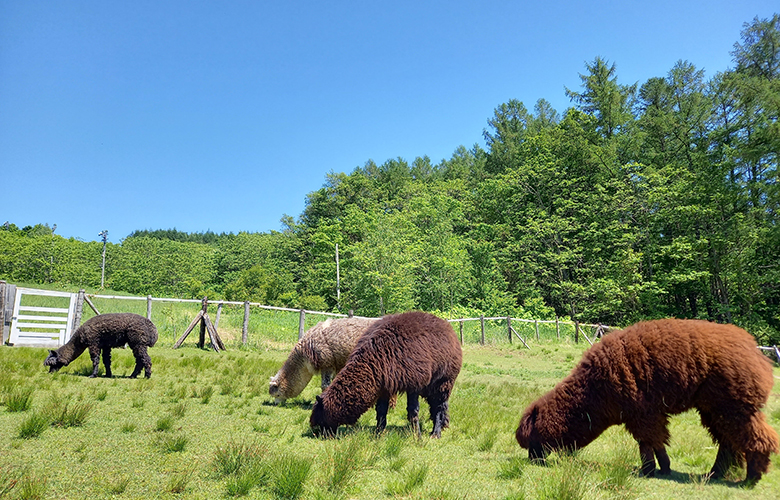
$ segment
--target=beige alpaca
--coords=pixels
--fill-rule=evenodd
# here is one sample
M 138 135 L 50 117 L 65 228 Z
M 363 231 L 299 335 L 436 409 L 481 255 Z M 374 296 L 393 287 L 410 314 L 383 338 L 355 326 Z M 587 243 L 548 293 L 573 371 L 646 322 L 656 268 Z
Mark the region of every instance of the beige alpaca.
M 285 400 L 299 395 L 307 385 L 315 373 L 320 372 L 322 377 L 322 390 L 328 387 L 333 377 L 343 368 L 359 337 L 376 319 L 352 318 L 331 319 L 318 323 L 307 331 L 294 347 L 278 373 L 270 379 L 269 394 L 274 396 L 276 404 L 283 404 Z

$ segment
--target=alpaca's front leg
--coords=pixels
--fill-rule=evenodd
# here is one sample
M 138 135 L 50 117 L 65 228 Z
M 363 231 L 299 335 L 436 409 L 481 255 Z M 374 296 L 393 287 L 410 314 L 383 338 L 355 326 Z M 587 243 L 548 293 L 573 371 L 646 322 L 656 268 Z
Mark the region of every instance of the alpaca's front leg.
M 389 397 L 380 397 L 376 404 L 376 418 L 377 424 L 375 432 L 378 434 L 382 432 L 385 428 L 387 423 L 387 416 L 389 405 Z
M 105 375 L 108 379 L 112 377 L 111 366 L 111 348 L 104 348 L 102 351 L 102 357 L 105 370 Z
M 93 365 L 93 372 L 90 376 L 90 378 L 95 378 L 98 374 L 99 369 L 100 355 L 101 351 L 99 347 L 94 345 L 88 347 L 90 355 Z
M 321 373 L 321 390 L 324 392 L 331 383 L 334 374 L 329 370 L 322 370 Z

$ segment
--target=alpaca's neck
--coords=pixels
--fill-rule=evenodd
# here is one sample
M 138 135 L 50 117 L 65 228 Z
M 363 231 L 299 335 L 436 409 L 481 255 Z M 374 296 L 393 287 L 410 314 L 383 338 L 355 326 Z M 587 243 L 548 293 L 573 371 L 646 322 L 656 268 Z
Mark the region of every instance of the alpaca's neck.
M 291 398 L 300 394 L 310 381 L 316 371 L 313 366 L 303 354 L 299 343 L 296 345 L 281 368 L 278 375 L 278 380 L 281 390 L 287 398 Z
M 82 354 L 86 348 L 86 345 L 79 341 L 77 336 L 73 336 L 69 341 L 58 349 L 57 350 L 57 354 L 59 359 L 68 363 L 72 362 Z
M 331 422 L 337 425 L 350 425 L 355 423 L 361 415 L 371 408 L 376 403 L 379 392 L 379 387 L 375 376 L 367 363 L 352 363 L 348 372 L 342 370 L 325 392 L 323 404 Z
M 610 426 L 620 423 L 619 412 L 615 412 L 609 401 L 600 397 L 600 391 L 591 384 L 589 378 L 579 377 L 570 377 L 561 382 L 551 396 L 549 406 L 555 415 L 562 415 L 569 421 L 566 427 L 571 430 L 576 428 L 578 436 L 577 446 L 582 447 L 591 442 L 604 432 Z

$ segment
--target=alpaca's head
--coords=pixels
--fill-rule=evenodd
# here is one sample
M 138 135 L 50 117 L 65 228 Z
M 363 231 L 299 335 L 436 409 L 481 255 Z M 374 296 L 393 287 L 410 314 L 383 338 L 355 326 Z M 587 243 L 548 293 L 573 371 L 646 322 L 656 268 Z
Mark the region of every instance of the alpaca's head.
M 310 419 L 310 426 L 315 436 L 330 437 L 336 436 L 335 435 L 338 425 L 334 425 L 328 417 L 323 401 L 322 395 L 317 395 L 315 403 L 312 409 L 312 413 Z
M 278 373 L 270 378 L 269 387 L 269 394 L 275 398 L 275 404 L 282 404 L 286 401 L 286 397 L 282 393 L 280 388 L 279 377 L 279 373 Z
M 276 404 L 284 404 L 285 400 L 297 396 L 304 390 L 316 371 L 311 362 L 301 353 L 300 344 L 297 344 L 284 364 L 277 374 L 270 378 L 269 385 L 269 394 L 274 397 Z
M 44 366 L 49 366 L 50 368 L 49 373 L 55 372 L 64 366 L 68 366 L 68 361 L 61 359 L 56 350 L 51 350 L 48 356 L 44 362 Z

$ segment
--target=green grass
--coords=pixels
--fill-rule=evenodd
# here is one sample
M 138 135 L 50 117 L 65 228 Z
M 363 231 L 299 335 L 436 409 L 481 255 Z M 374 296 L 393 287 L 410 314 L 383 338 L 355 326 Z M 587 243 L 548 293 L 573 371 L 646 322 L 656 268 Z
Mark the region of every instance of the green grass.
M 229 343 L 227 352 L 217 353 L 187 345 L 175 351 L 165 344 L 150 349 L 155 371 L 151 379 L 127 379 L 134 365 L 131 351 L 119 349 L 113 352 L 115 379 L 90 379 L 91 363 L 86 354 L 53 375 L 42 366 L 46 349 L 0 347 L 0 385 L 4 406 L 0 410 L 0 482 L 14 485 L 5 492 L 0 484 L 1 498 L 238 498 L 361 499 L 394 498 L 429 499 L 521 499 L 558 498 L 589 499 L 740 499 L 771 498 L 780 488 L 780 460 L 775 456 L 772 470 L 751 490 L 734 481 L 744 476 L 744 470 L 735 472 L 731 481 L 706 481 L 717 451 L 694 411 L 671 418 L 669 451 L 673 472 L 669 479 L 638 478 L 639 448 L 621 427 L 610 428 L 601 437 L 572 457 L 551 455 L 548 466 L 532 465 L 513 437 L 522 409 L 569 372 L 585 347 L 565 341 L 531 341 L 532 351 L 516 345 L 465 346 L 464 365 L 450 400 L 451 424 L 438 441 L 427 436 L 431 429 L 427 405 L 421 400 L 424 434 L 420 440 L 407 427 L 404 394 L 389 413 L 387 431 L 376 437 L 374 410 L 367 411 L 353 428 L 341 428 L 337 439 L 313 439 L 307 424 L 314 396 L 321 391 L 316 377 L 300 396 L 279 407 L 267 393 L 269 379 L 285 359 L 293 343 L 248 350 Z M 766 414 L 773 427 L 780 428 L 780 383 L 771 395 Z M 24 411 L 8 411 L 10 400 L 26 400 Z

